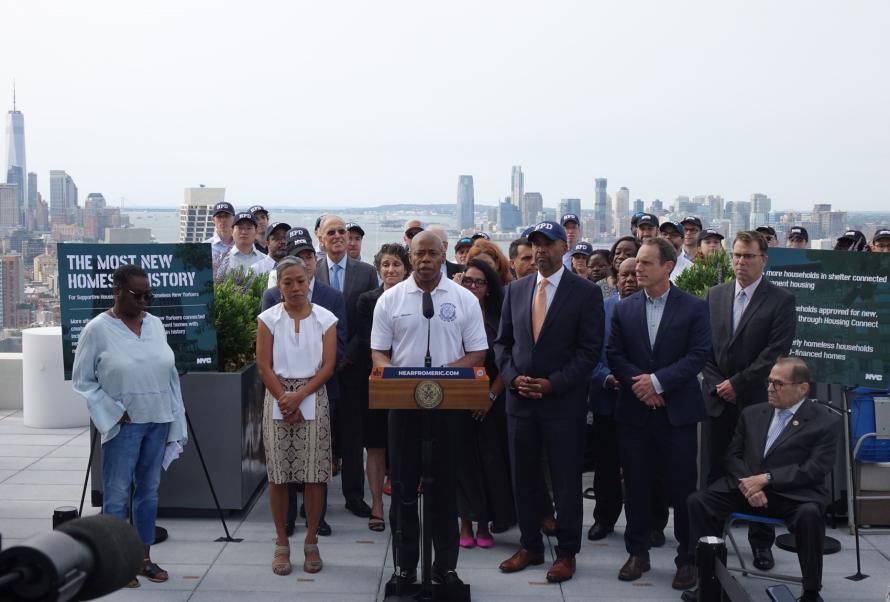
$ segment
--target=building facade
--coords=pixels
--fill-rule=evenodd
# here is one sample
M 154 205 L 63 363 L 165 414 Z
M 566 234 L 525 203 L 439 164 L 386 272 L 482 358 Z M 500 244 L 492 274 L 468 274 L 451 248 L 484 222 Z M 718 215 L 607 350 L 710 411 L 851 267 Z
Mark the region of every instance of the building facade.
M 456 223 L 458 230 L 473 229 L 475 220 L 474 193 L 474 184 L 472 175 L 460 175 L 458 183 L 456 211 Z
M 212 209 L 215 204 L 225 200 L 225 188 L 211 188 L 202 186 L 195 188 L 186 188 L 183 203 L 180 208 L 180 225 L 179 242 L 202 242 L 214 235 L 214 229 L 212 218 Z

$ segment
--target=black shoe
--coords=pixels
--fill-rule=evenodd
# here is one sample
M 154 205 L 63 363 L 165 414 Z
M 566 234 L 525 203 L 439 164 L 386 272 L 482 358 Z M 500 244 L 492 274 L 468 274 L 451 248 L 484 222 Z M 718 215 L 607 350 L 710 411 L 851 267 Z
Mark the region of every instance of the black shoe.
M 439 573 L 438 571 L 433 571 L 432 579 L 433 583 L 446 586 L 447 587 L 464 584 L 458 576 L 455 570 L 449 570 L 443 573 Z
M 696 589 L 685 590 L 681 596 L 681 600 L 685 602 L 698 602 L 699 598 L 699 592 L 698 588 L 694 588 Z
M 362 499 L 358 500 L 353 500 L 345 502 L 345 508 L 351 512 L 356 516 L 360 518 L 371 518 L 371 507 Z
M 413 584 L 417 581 L 417 576 L 416 571 L 409 572 L 403 571 L 399 573 L 394 572 L 387 584 L 386 588 L 393 587 L 401 587 Z
M 329 536 L 332 534 L 332 530 L 330 526 L 324 519 L 320 519 L 317 529 L 317 535 L 322 536 Z M 304 524 L 308 529 L 308 522 Z
M 823 602 L 823 598 L 819 594 L 818 592 L 812 591 L 803 591 L 801 597 L 797 599 L 800 602 Z
M 753 554 L 753 563 L 754 567 L 760 570 L 765 571 L 772 569 L 774 566 L 774 559 L 770 548 L 755 548 L 752 550 Z
M 295 531 L 295 522 L 293 521 L 288 521 L 285 525 L 285 533 L 287 537 L 289 537 L 293 535 Z
M 650 533 L 650 544 L 652 547 L 659 548 L 665 545 L 666 539 L 663 531 L 659 529 L 653 529 Z
M 613 531 L 613 527 L 608 527 L 601 523 L 594 523 L 590 528 L 587 535 L 587 538 L 592 541 L 595 541 L 603 539 L 610 533 Z
M 301 503 L 300 507 L 299 508 L 299 515 L 300 517 L 305 519 L 306 517 L 305 508 L 304 504 Z

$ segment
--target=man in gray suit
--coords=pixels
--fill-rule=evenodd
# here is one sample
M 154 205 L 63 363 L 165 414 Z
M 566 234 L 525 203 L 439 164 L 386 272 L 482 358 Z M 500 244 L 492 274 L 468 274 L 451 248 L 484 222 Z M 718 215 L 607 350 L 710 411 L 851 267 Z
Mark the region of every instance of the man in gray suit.
M 732 264 L 735 275 L 735 281 L 712 287 L 707 295 L 712 333 L 712 354 L 703 371 L 702 388 L 709 417 L 710 435 L 707 450 L 710 466 L 706 483 L 711 484 L 727 474 L 726 452 L 733 435 L 740 412 L 747 406 L 767 402 L 767 377 L 777 358 L 788 354 L 794 336 L 796 320 L 795 300 L 792 294 L 771 284 L 762 276 L 767 260 L 768 243 L 759 232 L 741 231 L 736 234 L 732 249 Z M 749 532 L 756 567 L 765 571 L 773 566 L 771 547 L 774 540 L 773 529 L 756 524 Z
M 326 255 L 317 262 L 316 276 L 318 280 L 342 292 L 346 308 L 347 341 L 343 359 L 338 366 L 340 393 L 339 406 L 336 411 L 336 422 L 333 428 L 337 429 L 342 462 L 341 474 L 343 494 L 346 502 L 346 508 L 358 517 L 369 518 L 372 511 L 364 500 L 363 439 L 363 416 L 367 398 L 367 372 L 361 365 L 364 354 L 359 352 L 359 338 L 357 334 L 357 299 L 362 293 L 378 288 L 377 273 L 371 265 L 349 258 L 347 254 L 347 229 L 343 219 L 335 215 L 327 215 L 320 224 L 319 231 Z

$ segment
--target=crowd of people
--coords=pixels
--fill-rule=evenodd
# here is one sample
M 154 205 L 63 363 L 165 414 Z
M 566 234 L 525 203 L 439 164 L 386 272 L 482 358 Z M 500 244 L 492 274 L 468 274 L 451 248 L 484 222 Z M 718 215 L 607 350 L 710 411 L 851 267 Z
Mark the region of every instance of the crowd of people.
M 317 539 L 333 532 L 325 519 L 330 478 L 340 474 L 345 507 L 374 531 L 385 531 L 384 496 L 390 494 L 389 528 L 401 527 L 393 541 L 394 585 L 415 583 L 419 557 L 420 413 L 368 408 L 368 375 L 375 366 L 485 366 L 489 379 L 488 406 L 476 412 L 436 412 L 432 424 L 435 446 L 432 492 L 433 579 L 446 585 L 461 583 L 455 569 L 460 548 L 492 548 L 497 535 L 519 525 L 518 551 L 499 565 L 507 574 L 545 563 L 543 535 L 556 538 L 555 558 L 545 575 L 551 583 L 572 579 L 583 541 L 582 472 L 592 467 L 595 503 L 588 541 L 609 537 L 624 510 L 627 560 L 615 573 L 623 581 L 635 581 L 651 568 L 649 550 L 665 544 L 664 530 L 672 507 L 677 551 L 672 586 L 696 600 L 695 542 L 703 535 L 720 535 L 729 512 L 765 513 L 787 521 L 798 539 L 804 600 L 820 600 L 825 476 L 831 469 L 839 424 L 807 399 L 810 372 L 802 360 L 788 356 L 796 325 L 794 297 L 763 278 L 768 252 L 782 243 L 769 225 L 737 233 L 727 248 L 735 279 L 712 288 L 702 300 L 674 286 L 680 274 L 730 242 L 693 215 L 675 223 L 644 212 L 633 217 L 630 233 L 602 250 L 581 239 L 581 220 L 574 213 L 533 225 L 511 242 L 507 255 L 483 231 L 457 239 L 450 262 L 446 229 L 409 220 L 402 240 L 381 245 L 370 264 L 362 259 L 363 227 L 333 214 L 320 216 L 312 228 L 271 221 L 263 206 L 237 213 L 228 202 L 214 206 L 213 264 L 218 277 L 237 267 L 270 274 L 256 337 L 257 368 L 266 389 L 262 429 L 276 538 L 271 569 L 280 576 L 291 572 L 289 540 L 299 514 L 305 517 L 304 570 L 313 574 L 324 567 Z M 162 582 L 168 575 L 149 559 L 164 446 L 184 444 L 187 438 L 178 379 L 160 322 L 146 310 L 151 297 L 145 272 L 130 265 L 114 273 L 115 306 L 92 321 L 82 332 L 74 367 L 74 386 L 85 398 L 103 439 L 104 512 L 125 516 L 130 482 L 135 483 L 134 519 L 145 546 L 145 577 Z M 869 244 L 860 231 L 848 231 L 836 242 L 839 250 L 890 252 L 890 230 L 881 229 Z M 773 530 L 753 523 L 748 533 L 755 567 L 772 569 Z M 785 246 L 802 248 L 810 241 L 805 227 L 790 227 Z M 424 318 L 424 307 L 433 307 L 435 318 Z

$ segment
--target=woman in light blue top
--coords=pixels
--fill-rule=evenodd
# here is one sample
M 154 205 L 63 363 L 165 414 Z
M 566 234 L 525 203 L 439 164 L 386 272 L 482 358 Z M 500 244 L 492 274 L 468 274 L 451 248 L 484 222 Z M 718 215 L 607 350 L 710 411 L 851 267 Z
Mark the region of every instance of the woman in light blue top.
M 185 443 L 187 434 L 185 414 L 173 352 L 167 342 L 162 320 L 144 311 L 152 297 L 147 273 L 137 266 L 126 265 L 116 269 L 112 277 L 114 306 L 92 319 L 80 333 L 73 369 L 72 382 L 74 390 L 85 398 L 92 420 L 102 437 L 103 512 L 127 520 L 131 484 L 135 485 L 133 504 L 133 521 L 144 547 L 144 561 L 141 573 L 153 582 L 167 581 L 169 574 L 150 560 L 150 547 L 154 540 L 161 467 L 166 444 L 176 442 Z M 128 587 L 139 587 L 139 581 L 134 577 Z

